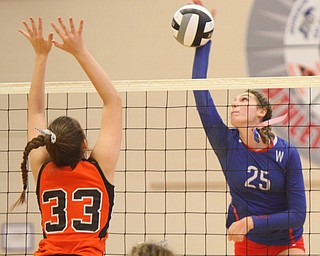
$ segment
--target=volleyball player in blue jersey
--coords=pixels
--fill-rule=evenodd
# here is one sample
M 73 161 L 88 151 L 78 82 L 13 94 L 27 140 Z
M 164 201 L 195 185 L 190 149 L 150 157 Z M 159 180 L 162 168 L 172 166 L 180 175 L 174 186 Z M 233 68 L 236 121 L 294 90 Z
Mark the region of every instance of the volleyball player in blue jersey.
M 264 121 L 271 120 L 272 110 L 268 100 L 263 94 L 254 90 L 248 90 L 233 99 L 231 114 L 231 124 L 236 128 L 228 128 L 221 118 L 208 89 L 200 91 L 194 91 L 194 95 L 198 112 L 208 139 L 218 159 L 229 187 L 231 196 L 226 225 L 228 229 L 228 239 L 235 242 L 235 255 L 304 255 L 305 251 L 303 239 L 303 227 L 306 215 L 306 203 L 304 183 L 300 157 L 296 148 L 283 139 L 272 133 L 270 125 L 261 125 Z M 206 78 L 211 41 L 205 45 L 196 49 L 192 79 Z M 194 0 L 195 4 L 202 4 L 201 1 Z

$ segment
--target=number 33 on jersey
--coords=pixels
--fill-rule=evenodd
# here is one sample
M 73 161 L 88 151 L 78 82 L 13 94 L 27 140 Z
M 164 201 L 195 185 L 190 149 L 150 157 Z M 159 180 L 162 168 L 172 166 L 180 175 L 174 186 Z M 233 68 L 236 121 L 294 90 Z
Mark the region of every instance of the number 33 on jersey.
M 43 167 L 39 175 L 37 190 L 38 202 L 43 215 L 42 225 L 45 236 L 53 236 L 59 233 L 61 238 L 61 233 L 75 237 L 80 233 L 83 239 L 83 233 L 90 234 L 103 239 L 106 235 L 111 215 L 114 197 L 114 187 L 105 178 L 99 166 L 94 163 L 84 160 L 79 163 L 73 171 L 70 167 L 56 168 L 51 162 Z

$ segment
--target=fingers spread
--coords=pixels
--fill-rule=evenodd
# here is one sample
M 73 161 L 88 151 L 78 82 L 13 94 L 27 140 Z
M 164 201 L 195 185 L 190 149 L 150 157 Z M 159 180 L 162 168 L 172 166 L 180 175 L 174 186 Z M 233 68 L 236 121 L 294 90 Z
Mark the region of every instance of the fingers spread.
M 78 32 L 81 36 L 83 30 L 84 20 L 82 19 L 81 18 L 80 23 L 78 28 Z
M 69 33 L 69 32 L 61 17 L 59 17 L 58 19 L 58 23 L 59 22 L 61 27 L 66 35 L 67 34 Z
M 39 16 L 38 21 L 38 32 L 41 36 L 42 34 L 43 27 L 42 23 L 42 20 Z
M 72 17 L 69 18 L 70 29 L 72 33 L 75 33 L 75 29 L 74 22 Z
M 57 34 L 62 38 L 63 37 L 63 33 L 62 32 L 54 22 L 51 22 L 51 25 Z
M 22 22 L 26 29 L 28 33 L 27 33 L 21 29 L 18 30 L 22 33 L 26 36 L 28 35 L 33 36 L 33 32 L 31 28 L 28 23 L 24 20 L 23 22 Z
M 37 34 L 38 30 L 37 32 L 37 27 L 33 18 L 34 17 L 30 17 L 30 20 L 33 32 L 36 34 Z

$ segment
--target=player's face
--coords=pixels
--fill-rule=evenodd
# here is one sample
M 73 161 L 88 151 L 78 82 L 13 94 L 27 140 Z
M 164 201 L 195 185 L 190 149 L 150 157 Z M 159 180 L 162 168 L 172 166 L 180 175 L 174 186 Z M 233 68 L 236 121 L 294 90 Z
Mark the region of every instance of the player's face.
M 234 99 L 232 103 L 231 118 L 231 123 L 234 127 L 239 128 L 243 127 L 244 128 L 249 127 L 253 127 L 261 122 L 261 108 L 260 108 L 256 98 L 252 93 L 246 92 L 239 95 Z

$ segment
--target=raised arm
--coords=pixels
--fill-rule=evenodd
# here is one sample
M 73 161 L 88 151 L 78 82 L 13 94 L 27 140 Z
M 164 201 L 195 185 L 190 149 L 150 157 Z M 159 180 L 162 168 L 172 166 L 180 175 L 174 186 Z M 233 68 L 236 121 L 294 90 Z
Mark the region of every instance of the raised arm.
M 218 156 L 221 161 L 224 157 L 227 149 L 226 144 L 228 135 L 230 135 L 231 131 L 226 125 L 221 118 L 219 114 L 209 91 L 207 90 L 193 90 L 197 109 L 204 129 L 211 145 L 215 152 Z M 193 66 L 192 79 L 204 79 L 207 77 L 207 73 L 211 41 L 203 46 L 196 48 Z
M 43 36 L 43 26 L 41 17 L 38 20 L 38 25 L 31 16 L 30 21 L 30 25 L 25 21 L 23 21 L 26 31 L 19 28 L 19 32 L 25 36 L 25 38 L 29 40 L 35 52 L 35 58 L 33 75 L 28 98 L 28 141 L 39 135 L 35 128 L 44 129 L 47 127 L 45 112 L 45 74 L 47 61 L 50 50 L 51 52 L 53 33 L 49 34 L 47 40 Z M 33 175 L 36 180 L 41 166 L 41 165 L 50 159 L 44 146 L 38 148 L 33 150 L 30 154 L 30 163 Z
M 59 28 L 55 23 L 51 23 L 54 29 L 63 41 L 62 44 L 54 40 L 53 42 L 55 46 L 73 55 L 81 66 L 92 82 L 103 103 L 101 130 L 97 141 L 93 148 L 91 155 L 98 162 L 105 174 L 109 182 L 113 183 L 114 179 L 114 175 L 120 151 L 122 134 L 122 108 L 121 99 L 109 77 L 99 64 L 96 61 L 85 46 L 82 33 L 84 21 L 82 19 L 78 28 L 75 28 L 74 22 L 72 18 L 69 18 L 69 23 L 70 29 L 66 26 L 61 18 L 58 19 L 60 26 Z
M 222 121 L 216 109 L 212 98 L 208 90 L 195 90 L 194 93 L 197 109 L 201 118 L 205 130 L 210 129 L 214 124 L 221 123 Z M 195 52 L 192 75 L 192 79 L 203 79 L 207 78 L 207 74 L 209 57 L 211 45 L 211 41 L 210 41 L 202 47 L 198 47 Z
M 195 90 L 194 93 L 197 109 L 199 113 L 204 128 L 206 132 L 215 124 L 223 123 L 217 111 L 212 98 L 208 90 Z M 205 45 L 196 48 L 193 65 L 192 75 L 192 79 L 203 79 L 207 78 L 207 74 L 209 61 L 209 57 L 211 46 L 211 39 Z M 202 0 L 193 0 L 193 3 L 203 6 Z M 211 12 L 213 17 L 217 16 L 216 15 L 216 9 L 212 9 Z

